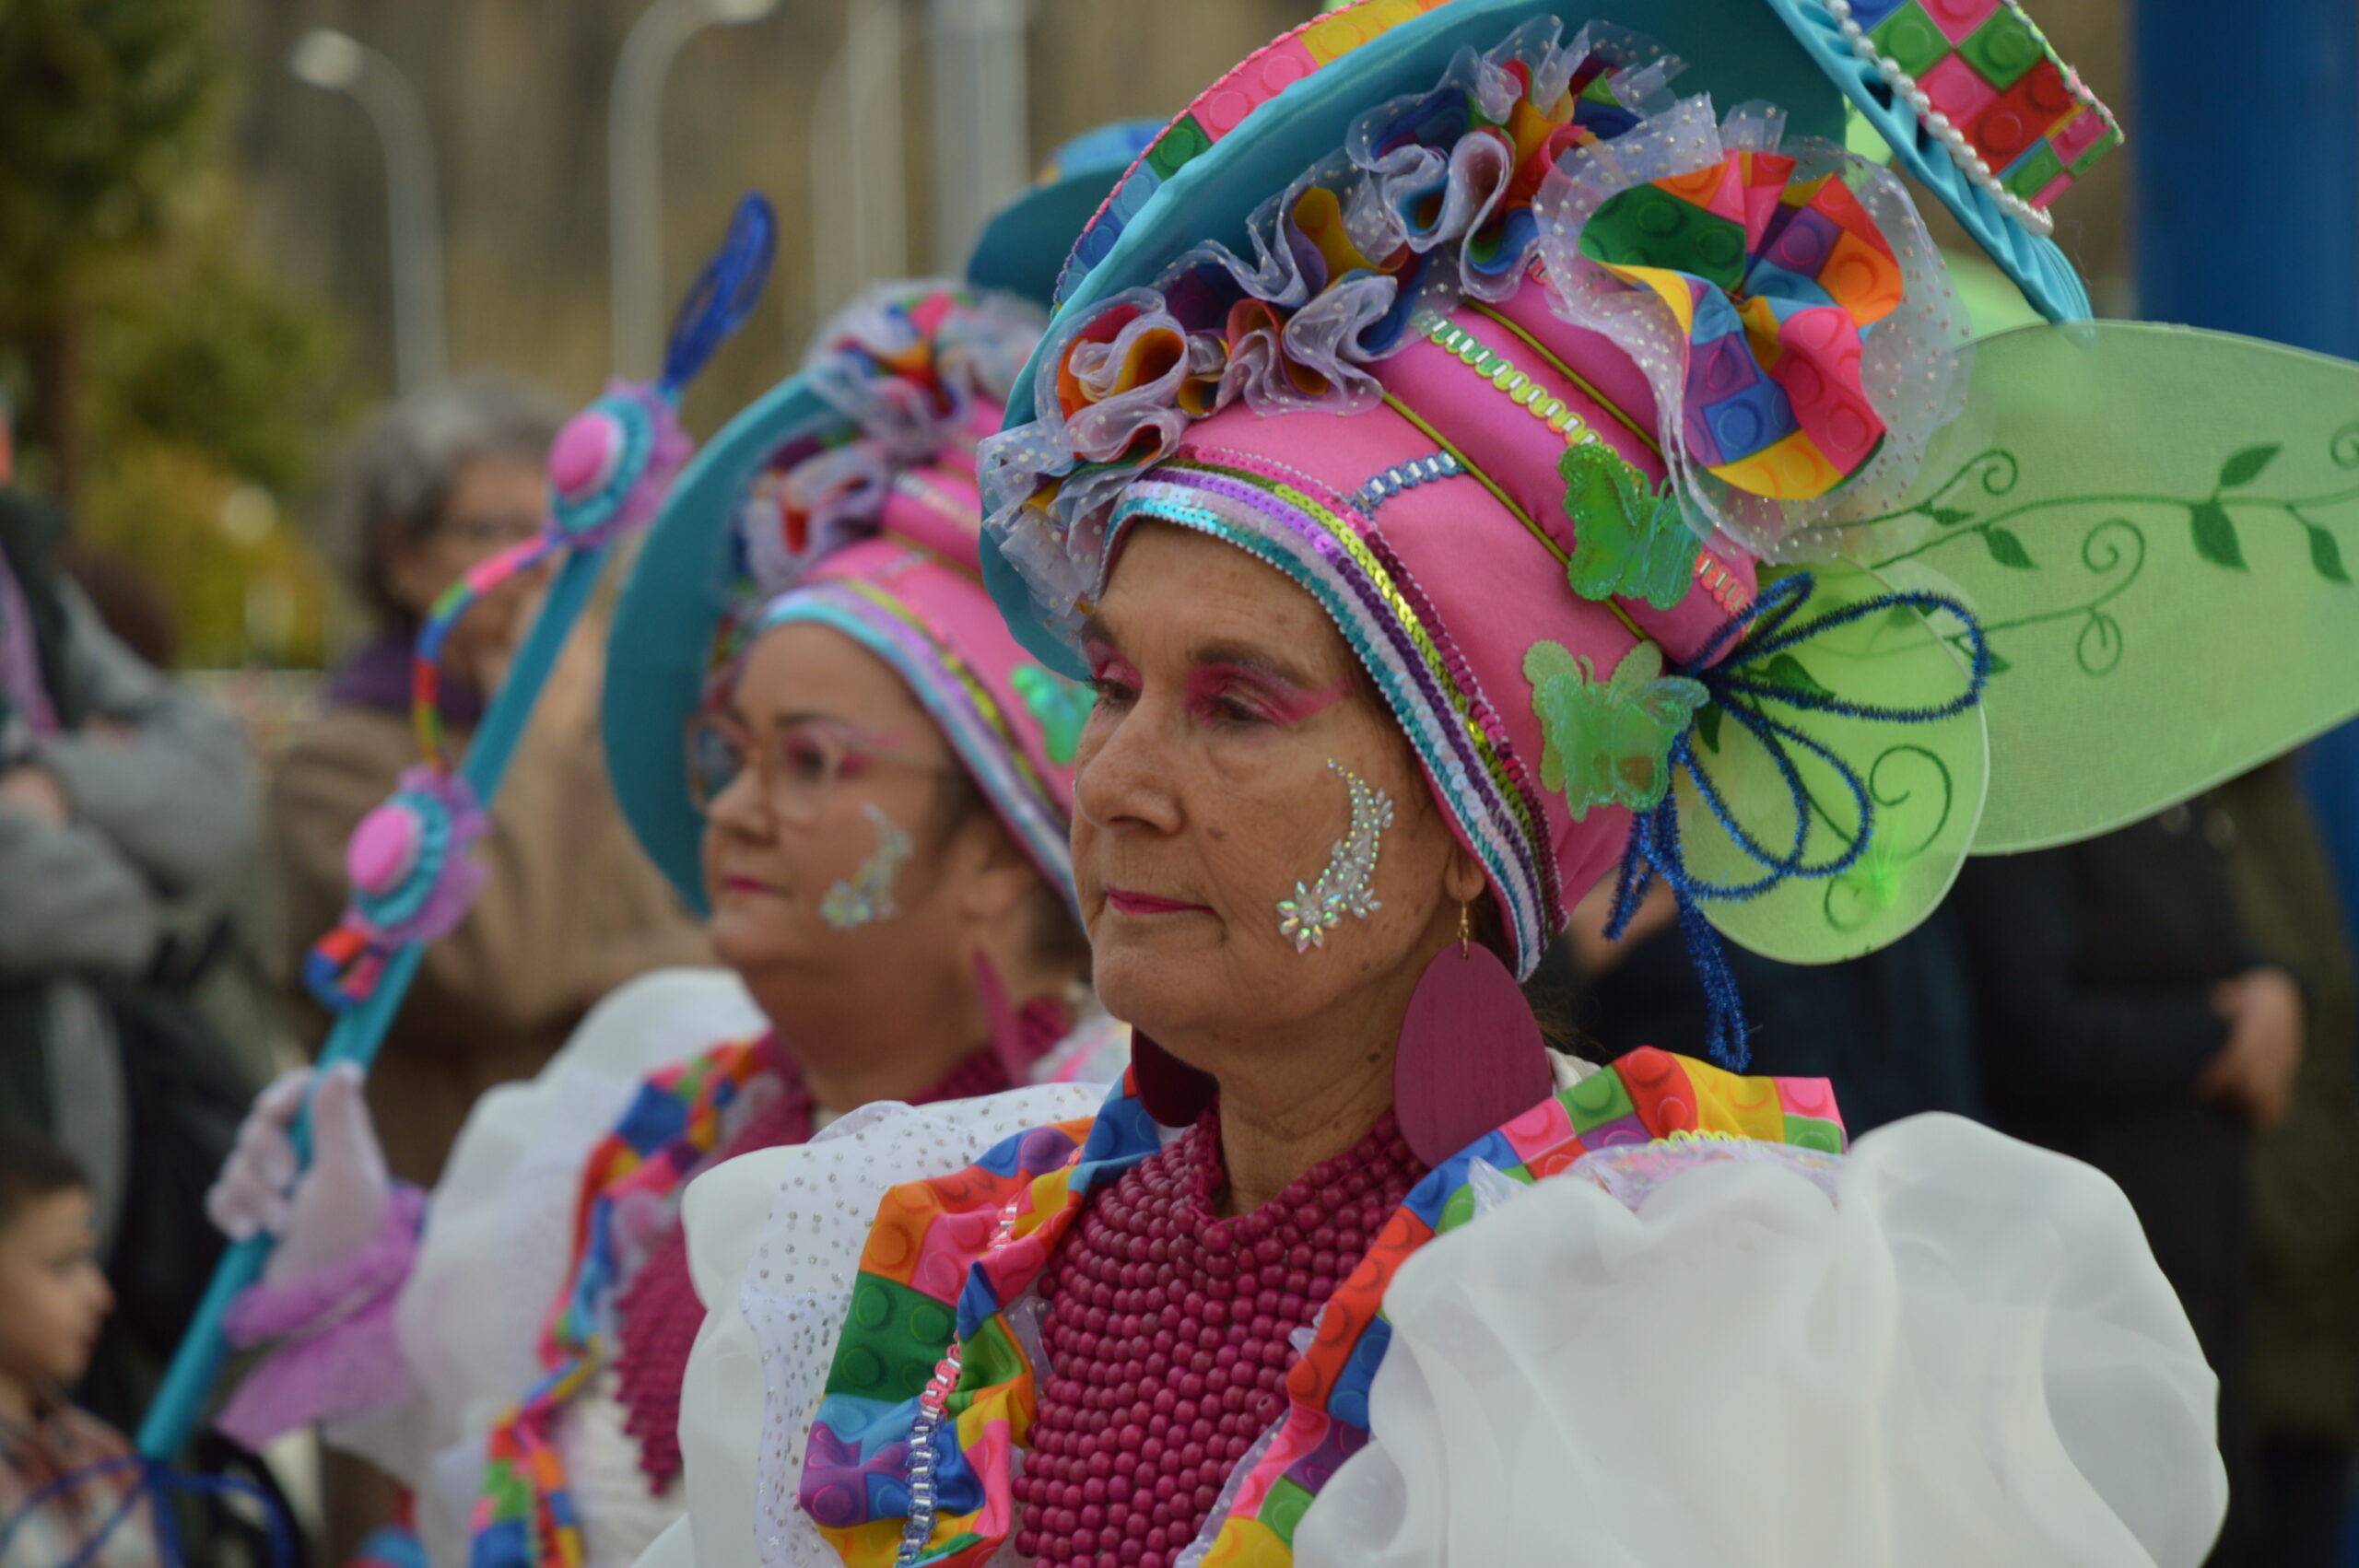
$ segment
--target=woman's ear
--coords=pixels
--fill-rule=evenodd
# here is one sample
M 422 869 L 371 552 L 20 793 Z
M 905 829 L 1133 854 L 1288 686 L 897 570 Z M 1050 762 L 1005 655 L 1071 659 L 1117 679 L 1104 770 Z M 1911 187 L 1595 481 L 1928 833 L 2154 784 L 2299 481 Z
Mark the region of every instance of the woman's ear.
M 1444 884 L 1449 899 L 1458 904 L 1471 904 L 1487 890 L 1487 878 L 1479 863 L 1464 846 L 1454 841 L 1445 871 Z
M 960 837 L 968 841 L 957 851 L 969 868 L 964 887 L 962 911 L 970 920 L 988 925 L 1003 920 L 1023 905 L 1039 881 L 1039 873 L 994 814 L 986 810 L 974 814 Z

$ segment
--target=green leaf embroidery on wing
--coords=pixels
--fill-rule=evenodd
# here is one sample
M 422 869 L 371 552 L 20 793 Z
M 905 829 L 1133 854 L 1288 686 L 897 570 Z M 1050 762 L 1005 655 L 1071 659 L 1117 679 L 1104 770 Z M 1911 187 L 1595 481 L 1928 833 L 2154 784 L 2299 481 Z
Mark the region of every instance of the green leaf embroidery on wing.
M 2259 476 L 2282 450 L 2280 443 L 2266 443 L 2245 448 L 2234 453 L 2223 462 L 2218 482 L 2221 488 L 2234 488 L 2249 483 Z
M 1717 755 L 1719 749 L 1719 734 L 1723 712 L 1718 703 L 1708 703 L 1696 713 L 1695 732 L 1708 751 Z
M 1756 672 L 1747 671 L 1763 684 L 1775 685 L 1817 696 L 1833 696 L 1832 691 L 1810 673 L 1792 654 L 1781 652 L 1769 659 Z
M 1095 696 L 1087 687 L 1063 678 L 1039 665 L 1026 663 L 1016 665 L 1010 677 L 1017 694 L 1042 731 L 1044 748 L 1050 761 L 1060 767 L 1070 764 L 1076 753 L 1081 731 L 1094 705 Z
M 1837 886 L 1868 914 L 1890 907 L 1901 887 L 1907 860 L 1894 848 L 1888 833 L 1874 833 L 1852 867 L 1837 880 Z
M 1985 531 L 1986 542 L 1993 557 L 2000 565 L 2016 569 L 2036 569 L 2034 562 L 2018 536 L 2010 531 L 1997 526 L 1993 526 Z
M 1673 609 L 1687 592 L 1698 545 L 1685 523 L 1671 480 L 1650 490 L 1627 462 L 1601 443 L 1587 442 L 1567 448 L 1558 465 L 1566 485 L 1565 509 L 1573 525 L 1576 544 L 1567 564 L 1567 580 L 1578 594 L 1593 602 L 1617 596 L 1642 599 L 1661 609 Z
M 2190 504 L 2193 544 L 2200 556 L 2215 565 L 2239 570 L 2247 569 L 2247 566 L 2236 530 L 2224 507 L 2216 499 L 2207 499 Z
M 1575 820 L 1583 820 L 1592 806 L 1616 803 L 1642 811 L 1660 803 L 1670 786 L 1669 750 L 1709 697 L 1704 685 L 1689 678 L 1663 674 L 1662 650 L 1651 641 L 1637 644 L 1606 682 L 1599 682 L 1588 659 L 1575 657 L 1560 644 L 1543 640 L 1528 649 L 1523 670 L 1533 689 L 1533 709 L 1543 732 L 1543 784 L 1565 794 Z
M 2308 524 L 2308 539 L 2312 563 L 2320 577 L 2333 582 L 2348 584 L 2352 581 L 2343 564 L 2339 544 L 2334 535 L 2322 527 Z

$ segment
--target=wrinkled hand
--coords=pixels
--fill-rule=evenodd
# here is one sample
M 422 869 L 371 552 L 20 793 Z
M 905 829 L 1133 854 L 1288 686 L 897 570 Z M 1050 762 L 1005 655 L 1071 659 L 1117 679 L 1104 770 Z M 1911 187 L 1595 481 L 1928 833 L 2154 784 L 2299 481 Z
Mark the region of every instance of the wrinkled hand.
M 364 1082 L 358 1068 L 344 1063 L 320 1074 L 305 1068 L 284 1074 L 262 1093 L 240 1130 L 235 1147 L 205 1199 L 207 1216 L 235 1242 L 266 1232 L 279 1239 L 262 1279 L 264 1284 L 280 1284 L 353 1256 L 377 1237 L 383 1225 L 390 1198 L 390 1176 L 363 1097 Z M 291 1130 L 308 1092 L 311 1100 L 312 1161 L 299 1174 Z
M 2200 1094 L 2233 1105 L 2257 1130 L 2268 1130 L 2282 1122 L 2291 1107 L 2294 1080 L 2301 1059 L 2306 1016 L 2299 987 L 2283 969 L 2259 966 L 2214 987 L 2212 1002 L 2230 1028 L 2229 1041 L 2205 1068 L 2196 1082 Z
M 73 815 L 70 801 L 54 775 L 38 764 L 24 764 L 0 774 L 0 807 L 11 807 L 25 812 L 54 828 L 70 825 Z

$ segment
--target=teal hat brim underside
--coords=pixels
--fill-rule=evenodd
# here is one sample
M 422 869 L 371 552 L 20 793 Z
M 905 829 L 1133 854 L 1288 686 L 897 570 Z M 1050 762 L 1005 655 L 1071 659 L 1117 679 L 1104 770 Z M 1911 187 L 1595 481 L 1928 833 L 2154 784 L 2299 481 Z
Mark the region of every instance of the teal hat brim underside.
M 978 286 L 1012 292 L 1047 307 L 1053 302 L 1054 287 L 1071 245 L 1160 124 L 1147 122 L 1121 122 L 1096 128 L 1066 142 L 1056 154 L 1059 173 L 1027 190 L 986 221 L 965 270 L 968 281 Z
M 703 703 L 715 638 L 733 602 L 728 536 L 740 500 L 771 456 L 791 436 L 836 430 L 851 434 L 849 423 L 797 372 L 733 417 L 685 468 L 646 538 L 616 608 L 601 708 L 608 772 L 626 819 L 650 857 L 700 919 L 708 914 L 701 872 L 702 822 L 690 802 L 686 785 L 686 729 Z M 1109 126 L 1070 142 L 1060 151 L 1063 175 L 1030 190 L 988 223 L 967 269 L 968 282 L 1019 294 L 1045 307 L 1071 242 L 1132 160 L 1124 126 Z
M 1251 212 L 1320 160 L 1344 147 L 1350 124 L 1363 112 L 1391 98 L 1430 90 L 1461 47 L 1486 51 L 1523 22 L 1551 15 L 1566 18 L 1568 34 L 1591 14 L 1553 0 L 1453 0 L 1331 62 L 1257 107 L 1227 135 L 1170 174 L 1129 220 L 1105 257 L 1074 286 L 1058 311 L 1060 320 L 1078 316 L 1124 288 L 1152 285 L 1185 252 L 1208 238 L 1244 252 Z M 1595 19 L 1643 33 L 1687 64 L 1670 86 L 1683 97 L 1708 92 L 1722 111 L 1746 100 L 1766 100 L 1786 111 L 1789 133 L 1842 142 L 1846 134 L 1845 97 L 1765 0 L 1625 0 L 1595 8 Z M 1088 677 L 1078 654 L 1046 625 L 1023 580 L 987 532 L 980 550 L 983 578 L 1018 641 L 1029 654 L 1069 679 Z M 1033 419 L 1038 350 L 1008 400 L 1005 424 L 1012 427 Z

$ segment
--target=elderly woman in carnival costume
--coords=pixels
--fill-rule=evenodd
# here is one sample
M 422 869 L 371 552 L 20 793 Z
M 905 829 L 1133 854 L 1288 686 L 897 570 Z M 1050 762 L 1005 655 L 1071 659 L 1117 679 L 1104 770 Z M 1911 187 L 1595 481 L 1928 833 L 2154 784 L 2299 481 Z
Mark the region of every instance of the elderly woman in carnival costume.
M 1095 1116 L 1027 1129 L 962 1169 L 915 1124 L 734 1162 L 699 1189 L 691 1248 L 715 1315 L 689 1370 L 682 1427 L 693 1507 L 646 1561 L 712 1568 L 1308 1564 L 2195 1564 L 2223 1507 L 2209 1373 L 2120 1193 L 2090 1169 L 1941 1116 L 1846 1141 L 1823 1084 L 1743 1078 L 1743 1023 L 1719 942 L 1825 961 L 1888 942 L 1937 903 L 1964 855 L 2070 839 L 2145 813 L 2359 708 L 2341 533 L 2353 522 L 2353 368 L 2235 338 L 2093 322 L 2043 210 L 2118 133 L 2012 0 L 1627 0 L 1595 21 L 1539 0 L 1360 0 L 1288 34 L 1203 93 L 1117 188 L 1068 263 L 1058 316 L 985 459 L 986 573 L 1025 646 L 1098 692 L 1077 751 L 1074 862 L 1101 999 L 1137 1030 L 1126 1083 Z M 1600 1071 L 1547 1049 L 1515 989 L 1574 901 L 1610 872 L 1624 909 L 1666 880 L 1719 1016 L 1716 1065 L 1641 1050 Z M 1903 181 L 1842 150 L 1847 98 L 2053 321 L 1974 345 Z M 839 1226 L 795 1199 L 895 1176 L 870 1216 Z
M 290 1192 L 288 1124 L 311 1085 L 297 1074 L 265 1093 L 212 1200 L 233 1233 L 266 1226 L 282 1236 L 264 1282 L 240 1303 L 233 1336 L 290 1342 L 240 1389 L 220 1424 L 252 1443 L 312 1420 L 414 1488 L 429 1561 L 440 1565 L 627 1564 L 681 1508 L 675 1422 L 681 1371 L 704 1314 L 687 1265 L 679 1199 L 694 1173 L 736 1153 L 803 1141 L 880 1100 L 924 1107 L 1037 1082 L 1066 1088 L 1008 1094 L 983 1121 L 978 1149 L 1031 1120 L 1068 1114 L 1121 1071 L 1123 1037 L 1092 1002 L 1066 848 L 1072 755 L 1088 694 L 1018 649 L 977 577 L 979 509 L 973 454 L 1039 334 L 1040 311 L 1010 288 L 921 281 L 875 287 L 829 324 L 801 373 L 739 416 L 679 479 L 634 570 L 617 615 L 604 718 L 618 795 L 650 855 L 708 919 L 715 952 L 734 976 L 676 970 L 628 986 L 604 1003 L 539 1079 L 482 1101 L 432 1197 L 390 1185 L 351 1070 L 334 1070 L 315 1088 L 318 1159 Z M 1121 136 L 1066 159 L 1061 178 L 1002 216 L 978 252 L 976 277 L 1046 297 L 1054 256 L 1138 145 Z

